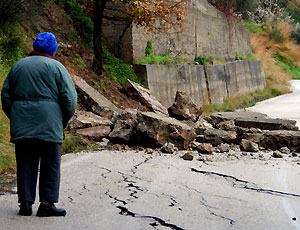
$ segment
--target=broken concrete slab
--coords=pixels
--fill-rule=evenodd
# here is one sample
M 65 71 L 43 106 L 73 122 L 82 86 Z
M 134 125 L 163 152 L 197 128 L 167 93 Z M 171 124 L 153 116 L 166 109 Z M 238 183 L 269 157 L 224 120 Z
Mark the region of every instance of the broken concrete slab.
M 130 142 L 137 125 L 137 111 L 131 110 L 127 110 L 129 111 L 124 111 L 119 114 L 116 118 L 116 122 L 114 126 L 113 131 L 109 134 L 109 138 L 113 140 L 114 141 L 125 143 L 129 143 Z
M 212 143 L 214 145 L 218 145 L 222 143 L 231 143 L 235 141 L 237 137 L 237 136 L 236 132 L 232 131 L 228 131 L 217 129 L 216 129 L 211 128 L 204 131 L 204 142 L 208 143 Z
M 170 117 L 168 117 L 151 112 L 137 112 L 137 121 L 138 123 L 134 137 L 136 142 L 142 145 L 151 146 L 161 146 L 168 142 L 172 143 L 180 149 L 187 149 L 188 145 L 194 140 L 195 136 L 194 129 L 186 124 L 175 119 Z
M 166 107 L 165 107 L 152 95 L 148 89 L 144 88 L 138 84 L 127 79 L 127 80 L 123 86 L 123 88 L 128 96 L 133 97 L 147 107 L 153 112 L 162 114 L 167 115 L 168 115 L 168 111 Z
M 198 106 L 193 103 L 189 95 L 182 91 L 177 91 L 174 104 L 169 108 L 168 109 L 169 115 L 179 120 L 186 120 L 197 121 L 199 117 L 202 113 L 202 109 Z
M 81 129 L 79 129 L 75 132 L 78 134 L 91 140 L 96 141 L 98 142 L 102 140 L 103 137 L 107 137 L 111 131 L 111 130 L 110 126 L 96 126 L 94 127 L 87 128 Z
M 213 113 L 206 117 L 207 120 L 215 125 L 222 122 L 230 120 L 233 120 L 236 126 L 247 128 L 258 128 L 264 130 L 298 130 L 298 127 L 296 125 L 296 121 L 292 120 L 276 119 L 268 118 L 268 116 L 264 114 L 254 112 L 250 112 L 247 111 L 243 112 L 221 112 Z
M 98 116 L 91 112 L 81 111 L 79 111 L 74 114 L 74 115 L 70 120 L 67 126 L 67 130 L 81 129 L 86 128 L 97 126 L 108 126 L 112 125 L 112 122 L 109 120 L 105 118 Z
M 300 152 L 300 144 L 299 146 L 300 140 L 300 131 L 282 130 L 275 130 L 265 133 L 264 134 L 262 140 L 261 140 L 259 145 L 265 148 L 274 150 L 278 150 L 282 148 L 283 147 L 287 147 L 291 150 L 296 152 Z
M 86 97 L 90 100 L 91 100 L 97 105 L 101 107 L 106 107 L 113 111 L 119 111 L 119 109 L 107 99 L 96 90 L 92 87 L 84 80 L 80 77 L 78 76 L 74 76 L 76 88 L 85 94 Z

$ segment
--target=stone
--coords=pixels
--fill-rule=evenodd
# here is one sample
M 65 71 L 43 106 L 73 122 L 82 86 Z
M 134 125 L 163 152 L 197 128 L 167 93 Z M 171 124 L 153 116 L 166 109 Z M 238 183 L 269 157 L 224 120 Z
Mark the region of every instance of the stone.
M 204 137 L 204 135 L 197 135 L 195 139 L 197 141 L 195 142 L 204 143 L 205 142 Z
M 168 115 L 168 111 L 166 107 L 165 107 L 152 95 L 148 89 L 144 88 L 138 84 L 127 79 L 128 80 L 124 83 L 123 88 L 128 96 L 133 97 L 139 101 L 144 105 L 152 112 L 159 113 L 159 114 Z
M 272 156 L 275 158 L 283 158 L 283 156 L 280 151 L 276 150 L 277 151 L 274 151 Z
M 96 127 L 92 127 L 81 129 L 76 130 L 76 133 L 84 137 L 88 137 L 87 138 L 98 142 L 102 140 L 103 137 L 107 137 L 111 131 L 111 130 L 110 126 L 94 126 Z
M 195 131 L 197 135 L 203 135 L 205 130 L 210 129 L 208 128 L 213 128 L 213 125 L 207 122 L 204 118 L 200 117 L 199 118 L 195 124 L 194 127 Z
M 161 147 L 160 151 L 164 153 L 171 154 L 173 154 L 176 150 L 175 146 L 173 145 L 175 144 L 170 143 L 166 143 Z
M 251 141 L 244 139 L 243 138 L 240 144 L 241 150 L 251 152 L 257 152 L 259 151 L 259 147 L 258 144 L 255 143 Z
M 198 147 L 200 143 L 196 141 L 193 141 L 193 143 L 192 141 L 190 145 L 191 149 L 196 149 Z
M 188 152 L 181 156 L 181 158 L 188 161 L 192 161 L 194 159 L 194 155 L 192 151 L 188 151 Z
M 202 113 L 202 111 L 201 107 L 197 106 L 191 101 L 191 97 L 184 92 L 182 91 L 177 91 L 176 93 L 175 100 L 174 104 L 169 108 L 168 109 L 169 115 L 179 120 L 190 120 L 196 122 L 199 117 Z
M 228 131 L 235 131 L 236 129 L 236 128 L 235 124 L 233 120 L 227 120 L 229 121 L 224 121 L 216 125 L 216 128 L 219 129 L 225 130 Z
M 280 130 L 275 130 L 268 132 L 264 133 L 261 141 L 260 142 L 260 146 L 267 148 L 265 149 L 277 150 L 281 149 L 283 147 L 289 146 L 287 147 L 292 151 L 299 152 L 300 150 L 300 144 L 299 146 L 300 140 L 300 131 Z
M 74 115 L 70 120 L 67 126 L 67 130 L 71 130 L 80 129 L 98 126 L 111 126 L 112 124 L 113 123 L 109 120 L 105 118 L 98 116 L 91 112 L 81 111 L 79 111 L 74 114 Z
M 146 148 L 145 151 L 146 154 L 152 154 L 153 152 L 154 151 L 150 148 Z
M 284 147 L 282 147 L 282 149 L 281 147 L 279 151 L 283 154 L 289 154 L 292 152 L 288 149 L 290 148 Z
M 211 143 L 214 145 L 218 145 L 222 143 L 233 143 L 237 136 L 236 132 L 232 131 L 228 131 L 216 129 L 211 128 L 204 131 L 204 142 Z
M 137 124 L 134 137 L 135 143 L 139 143 L 141 145 L 149 147 L 159 147 L 163 145 L 168 142 L 173 143 L 177 148 L 182 149 L 187 149 L 189 145 L 195 138 L 195 134 L 194 129 L 186 124 L 175 119 L 170 117 L 168 117 L 151 112 L 137 112 Z
M 222 143 L 218 146 L 219 151 L 222 152 L 229 152 L 230 148 L 230 145 L 225 143 L 226 144 Z
M 299 156 L 298 155 L 296 152 L 292 152 L 292 156 L 295 157 Z
M 213 154 L 214 148 L 212 145 L 213 144 L 207 143 L 199 143 L 201 144 L 197 147 L 197 151 L 201 154 Z
M 117 142 L 127 143 L 131 142 L 131 140 L 137 125 L 137 117 L 136 114 L 138 113 L 133 110 L 130 110 L 126 111 L 122 111 L 116 118 L 116 122 L 112 131 L 109 135 L 109 138 Z

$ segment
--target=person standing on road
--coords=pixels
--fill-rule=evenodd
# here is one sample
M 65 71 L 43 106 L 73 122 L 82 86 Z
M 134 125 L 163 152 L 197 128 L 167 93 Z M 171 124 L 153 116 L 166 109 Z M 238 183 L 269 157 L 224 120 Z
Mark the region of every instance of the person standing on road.
M 11 142 L 15 144 L 16 159 L 17 167 L 17 185 L 18 201 L 20 204 L 19 215 L 28 216 L 32 215 L 32 206 L 35 200 L 39 164 L 40 164 L 39 191 L 40 204 L 36 215 L 41 217 L 52 216 L 66 216 L 66 210 L 57 208 L 54 204 L 58 202 L 59 195 L 60 177 L 61 147 L 64 137 L 63 130 L 74 113 L 76 108 L 77 100 L 77 94 L 72 80 L 68 72 L 64 66 L 53 58 L 53 54 L 57 51 L 58 46 L 55 36 L 51 33 L 45 32 L 39 34 L 33 44 L 34 51 L 27 57 L 20 60 L 13 65 L 4 83 L 1 94 L 2 107 L 4 112 L 10 120 Z

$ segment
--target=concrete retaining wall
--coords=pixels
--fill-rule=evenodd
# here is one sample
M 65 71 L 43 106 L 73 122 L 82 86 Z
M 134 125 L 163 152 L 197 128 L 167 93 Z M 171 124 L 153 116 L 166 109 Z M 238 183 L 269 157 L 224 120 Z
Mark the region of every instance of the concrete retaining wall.
M 196 56 L 209 56 L 218 57 L 227 60 L 234 60 L 237 53 L 241 55 L 245 56 L 251 52 L 250 41 L 250 37 L 248 32 L 243 26 L 233 22 L 229 23 L 225 15 L 207 2 L 207 0 L 192 0 L 192 4 L 186 14 L 186 19 L 183 25 L 184 33 L 177 32 L 171 28 L 168 32 L 158 32 L 148 33 L 142 28 L 137 28 L 134 24 L 127 27 L 125 22 L 105 21 L 103 27 L 103 32 L 104 42 L 110 51 L 116 54 L 120 55 L 121 59 L 128 63 L 130 63 L 145 56 L 145 49 L 148 40 L 151 40 L 153 45 L 153 52 L 159 54 L 168 53 L 174 56 L 184 58 L 192 62 Z M 113 4 L 112 7 L 122 7 L 119 5 Z M 122 36 L 122 42 L 119 41 Z
M 236 97 L 259 90 L 264 90 L 266 83 L 262 63 L 258 61 L 235 61 L 220 65 L 211 65 L 207 66 L 195 65 L 178 65 L 174 66 L 160 65 L 138 64 L 134 66 L 136 73 L 141 79 L 143 84 L 148 87 L 153 96 L 155 96 L 162 104 L 168 108 L 174 103 L 175 97 L 177 91 L 183 91 L 190 95 L 192 101 L 196 104 L 211 103 L 222 104 L 224 99 Z

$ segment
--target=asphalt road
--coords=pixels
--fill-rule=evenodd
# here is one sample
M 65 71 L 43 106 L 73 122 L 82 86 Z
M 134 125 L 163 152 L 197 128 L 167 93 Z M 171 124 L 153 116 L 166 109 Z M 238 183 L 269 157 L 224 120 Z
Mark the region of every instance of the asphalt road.
M 69 230 L 85 229 L 108 230 L 187 229 L 193 230 L 206 229 L 246 229 L 267 230 L 300 229 L 300 157 L 292 157 L 286 156 L 282 159 L 275 159 L 271 157 L 271 153 L 258 153 L 245 156 L 240 152 L 223 153 L 219 158 L 215 154 L 210 160 L 198 161 L 196 156 L 193 161 L 185 161 L 179 157 L 184 153 L 178 153 L 173 155 L 161 154 L 157 152 L 150 154 L 132 151 L 123 152 L 111 151 L 98 151 L 74 154 L 63 155 L 61 193 L 59 207 L 65 207 L 68 213 L 66 217 L 41 218 L 34 216 L 39 203 L 34 204 L 34 215 L 30 217 L 18 216 L 17 195 L 13 194 L 0 195 L 0 229 L 17 230 L 21 229 L 44 230 L 52 229 Z M 297 112 L 299 87 L 294 93 L 282 96 L 260 103 L 254 107 L 255 111 L 263 112 L 259 108 L 264 109 L 272 117 L 279 117 L 283 111 L 289 112 L 290 118 L 298 119 Z M 278 109 L 273 114 L 269 108 Z
M 246 109 L 246 110 L 263 113 L 266 114 L 272 118 L 279 118 L 295 120 L 297 121 L 297 126 L 300 127 L 300 80 L 295 80 L 291 81 L 291 87 L 293 91 L 293 93 L 283 95 L 263 101 L 258 103 L 254 106 Z
M 0 229 L 24 229 L 120 229 L 124 230 L 147 229 L 279 229 L 300 229 L 300 194 L 299 177 L 300 171 L 299 158 L 290 158 L 266 160 L 253 159 L 249 156 L 237 159 L 203 162 L 195 160 L 191 161 L 184 161 L 178 154 L 172 155 L 163 155 L 156 153 L 151 155 L 140 152 L 131 152 L 100 151 L 88 153 L 72 154 L 64 156 L 62 166 L 61 198 L 59 205 L 67 209 L 68 213 L 66 217 L 39 218 L 35 216 L 23 217 L 17 215 L 17 198 L 15 194 L 8 194 L 0 196 Z M 33 207 L 35 213 L 38 204 Z

